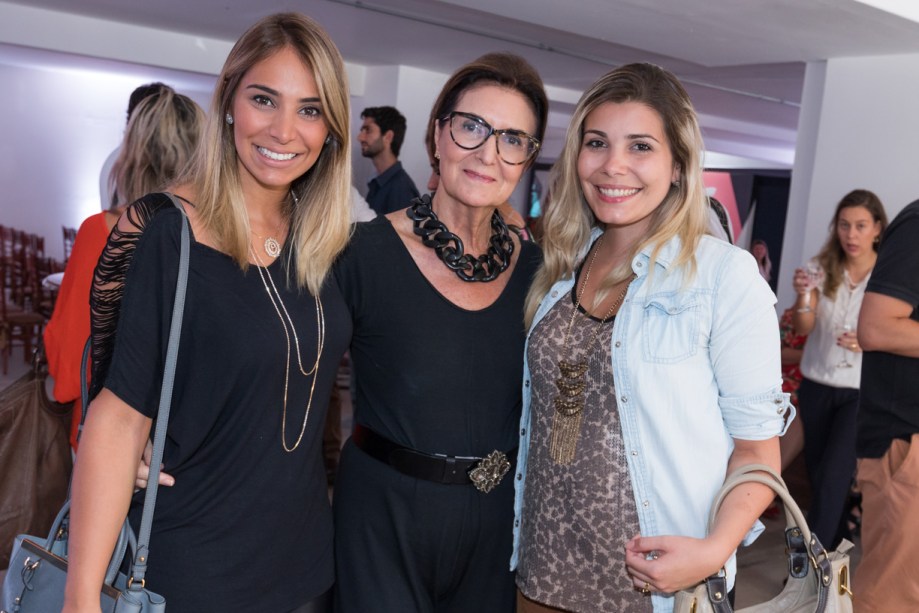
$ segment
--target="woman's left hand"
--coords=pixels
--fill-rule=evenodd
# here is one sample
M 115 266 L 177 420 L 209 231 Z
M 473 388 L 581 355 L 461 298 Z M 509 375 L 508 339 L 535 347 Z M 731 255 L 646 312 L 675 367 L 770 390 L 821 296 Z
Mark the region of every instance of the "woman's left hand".
M 722 558 L 719 548 L 708 539 L 674 536 L 642 537 L 637 535 L 626 544 L 625 549 L 627 571 L 632 579 L 635 590 L 644 591 L 670 593 L 696 585 L 702 580 L 720 570 L 729 554 Z
M 837 337 L 837 345 L 849 351 L 856 352 L 861 352 L 862 350 L 859 344 L 858 345 L 857 333 L 853 331 L 849 331 L 843 333 Z

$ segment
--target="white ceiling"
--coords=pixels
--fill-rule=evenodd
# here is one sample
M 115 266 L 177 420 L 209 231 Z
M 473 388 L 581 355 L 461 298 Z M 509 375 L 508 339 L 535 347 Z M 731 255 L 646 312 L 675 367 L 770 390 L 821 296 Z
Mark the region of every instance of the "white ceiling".
M 489 50 L 510 50 L 524 55 L 537 67 L 550 90 L 553 112 L 569 113 L 575 99 L 569 92 L 579 92 L 613 66 L 634 61 L 651 61 L 671 69 L 684 81 L 700 114 L 708 149 L 763 160 L 763 166 L 791 165 L 806 62 L 839 57 L 919 53 L 919 24 L 868 5 L 890 3 L 894 0 L 298 0 L 12 0 L 18 4 L 231 41 L 261 16 L 283 10 L 299 10 L 313 17 L 327 29 L 349 62 L 370 65 L 404 64 L 445 73 Z M 552 94 L 554 88 L 561 88 L 569 94 Z M 914 0 L 898 0 L 905 6 Z

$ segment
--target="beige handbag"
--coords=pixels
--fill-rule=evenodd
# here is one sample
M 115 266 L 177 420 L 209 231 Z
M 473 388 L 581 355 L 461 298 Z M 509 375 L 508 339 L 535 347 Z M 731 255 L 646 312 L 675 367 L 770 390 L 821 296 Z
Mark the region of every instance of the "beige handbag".
M 787 583 L 780 594 L 769 601 L 738 610 L 738 613 L 851 613 L 853 609 L 853 597 L 850 587 L 850 566 L 848 553 L 854 544 L 844 539 L 836 551 L 826 552 L 816 535 L 811 532 L 800 509 L 789 493 L 782 478 L 766 465 L 748 465 L 731 474 L 717 494 L 710 513 L 709 530 L 724 499 L 731 490 L 742 483 L 760 483 L 773 489 L 783 501 L 786 515 L 786 528 L 785 532 L 788 567 Z M 691 589 L 683 590 L 675 594 L 674 613 L 731 613 L 732 609 L 727 599 L 727 581 L 723 570 Z

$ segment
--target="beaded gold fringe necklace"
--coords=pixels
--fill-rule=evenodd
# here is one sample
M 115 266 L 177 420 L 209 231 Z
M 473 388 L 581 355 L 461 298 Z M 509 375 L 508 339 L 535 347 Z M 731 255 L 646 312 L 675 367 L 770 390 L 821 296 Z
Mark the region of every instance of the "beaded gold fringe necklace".
M 572 360 L 569 344 L 572 327 L 588 283 L 593 264 L 598 254 L 603 234 L 594 246 L 594 252 L 589 261 L 581 288 L 576 296 L 576 300 L 564 339 L 561 356 L 558 362 L 560 377 L 555 381 L 558 392 L 554 400 L 555 410 L 550 438 L 550 456 L 556 464 L 569 465 L 574 459 L 582 421 L 585 400 L 584 395 L 587 386 L 586 375 L 588 368 L 588 358 L 603 326 L 622 304 L 633 276 L 594 329 L 593 334 L 585 345 L 583 355 L 576 361 Z
M 250 243 L 250 252 L 257 265 L 256 268 L 271 302 L 282 324 L 286 340 L 287 354 L 285 365 L 285 370 L 281 436 L 283 449 L 287 452 L 292 452 L 297 449 L 303 438 L 309 415 L 314 394 L 320 360 L 324 346 L 325 334 L 325 324 L 323 306 L 319 296 L 315 296 L 317 327 L 317 350 L 315 362 L 308 371 L 304 369 L 302 361 L 298 337 L 292 320 L 268 270 L 264 266 L 256 251 Z M 299 434 L 292 446 L 288 446 L 286 433 L 288 394 L 288 388 L 290 373 L 291 351 L 291 334 L 293 337 L 297 360 L 300 372 L 303 376 L 311 376 L 310 394 Z

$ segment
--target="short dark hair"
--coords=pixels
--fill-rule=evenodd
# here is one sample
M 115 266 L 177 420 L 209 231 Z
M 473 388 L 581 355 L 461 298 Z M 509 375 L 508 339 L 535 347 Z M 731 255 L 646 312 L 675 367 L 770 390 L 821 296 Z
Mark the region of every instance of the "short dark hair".
M 393 138 L 391 144 L 391 149 L 393 154 L 398 157 L 406 132 L 406 119 L 396 108 L 389 106 L 383 106 L 379 107 L 369 107 L 363 110 L 361 114 L 361 118 L 371 118 L 379 127 L 381 131 L 381 135 L 387 131 L 393 131 Z
M 536 132 L 532 135 L 542 142 L 546 130 L 548 110 L 548 101 L 542 81 L 536 70 L 523 58 L 514 54 L 505 52 L 497 52 L 484 55 L 458 69 L 445 84 L 433 106 L 427 127 L 425 140 L 430 159 L 434 160 L 435 172 L 439 173 L 439 162 L 434 158 L 436 146 L 434 141 L 435 123 L 441 121 L 454 110 L 459 99 L 463 93 L 476 86 L 488 84 L 493 84 L 516 91 L 528 101 L 536 117 L 537 125 Z M 527 166 L 533 163 L 535 156 L 527 162 Z
M 127 109 L 127 120 L 129 121 L 134 110 L 140 102 L 151 96 L 160 94 L 165 90 L 172 90 L 168 86 L 160 82 L 154 82 L 139 86 L 131 93 Z

